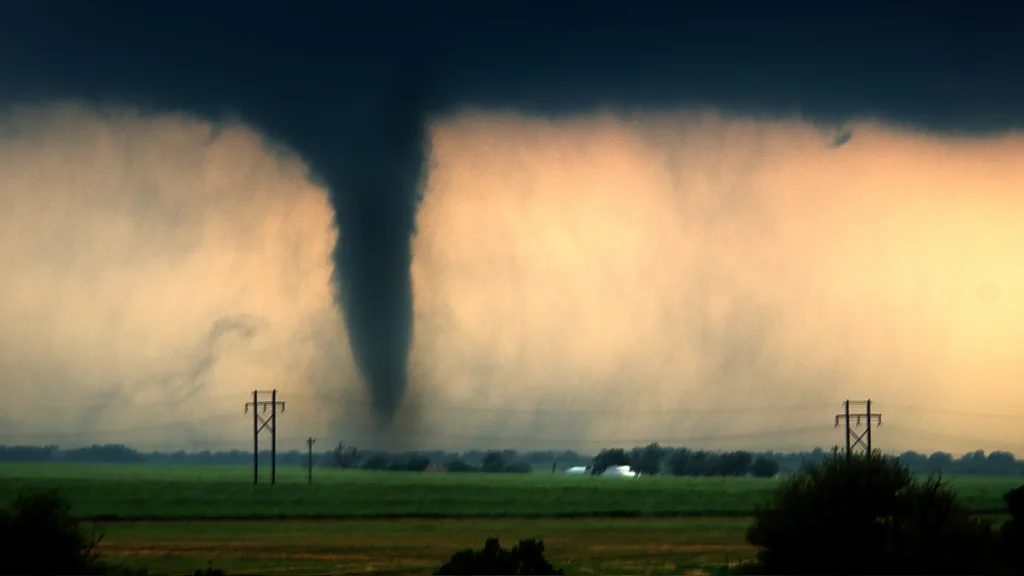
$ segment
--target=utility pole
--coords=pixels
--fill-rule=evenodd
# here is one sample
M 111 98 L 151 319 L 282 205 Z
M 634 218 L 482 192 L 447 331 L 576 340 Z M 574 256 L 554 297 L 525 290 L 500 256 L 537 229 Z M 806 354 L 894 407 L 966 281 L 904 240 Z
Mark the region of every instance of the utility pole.
M 254 470 L 253 485 L 258 484 L 259 475 L 258 460 L 258 435 L 265 428 L 269 428 L 271 435 L 271 484 L 276 484 L 276 419 L 278 405 L 283 413 L 285 409 L 285 401 L 277 401 L 277 389 L 269 391 L 254 390 L 252 394 L 252 401 L 245 404 L 246 414 L 251 407 L 253 411 L 253 424 Z M 262 413 L 266 413 L 268 407 L 271 407 L 271 416 L 267 418 L 260 415 L 258 408 L 262 408 Z M 270 401 L 260 400 L 260 396 L 268 394 L 272 397 Z
M 316 440 L 310 436 L 307 440 L 308 454 L 308 484 L 312 484 L 312 466 L 313 460 L 312 451 L 313 445 Z
M 871 413 L 872 400 L 856 401 L 845 400 L 844 405 L 844 413 L 835 415 L 835 427 L 839 426 L 841 418 L 845 421 L 846 451 L 846 459 L 850 459 L 855 449 L 861 447 L 870 458 L 872 454 L 872 421 L 877 422 L 878 427 L 882 427 L 882 415 Z M 851 429 L 851 418 L 856 418 L 856 427 L 860 426 L 863 418 L 866 422 L 866 430 L 858 434 Z M 863 413 L 850 413 L 850 405 L 862 405 L 866 407 Z

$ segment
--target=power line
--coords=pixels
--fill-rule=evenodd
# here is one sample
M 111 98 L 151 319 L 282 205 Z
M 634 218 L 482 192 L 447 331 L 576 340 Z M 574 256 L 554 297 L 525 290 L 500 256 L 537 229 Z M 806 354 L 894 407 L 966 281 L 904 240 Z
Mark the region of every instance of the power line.
M 832 406 L 832 403 L 825 403 L 782 405 L 760 405 L 684 407 L 653 409 L 608 408 L 579 406 L 566 406 L 552 407 L 540 405 L 536 406 L 483 405 L 470 403 L 452 403 L 433 400 L 421 404 L 425 410 L 462 410 L 482 412 L 501 412 L 626 415 L 631 414 L 727 414 L 768 410 L 773 411 L 816 410 Z M 55 409 L 69 409 L 92 410 L 106 407 L 132 409 L 165 407 L 168 399 L 141 402 L 135 401 L 81 402 L 61 404 L 48 402 L 41 406 L 23 405 L 18 409 L 22 412 L 51 412 Z M 1024 413 L 966 411 L 925 406 L 887 403 L 890 409 L 979 418 L 997 418 L 1015 420 L 1024 420 Z M 292 394 L 296 397 L 309 400 L 323 400 L 338 397 L 330 394 Z M 234 395 L 219 395 L 202 398 L 208 403 L 230 402 Z M 371 404 L 367 400 L 344 398 L 347 405 L 369 408 Z
M 533 406 L 483 405 L 429 401 L 421 405 L 424 409 L 435 410 L 461 410 L 483 412 L 561 413 L 606 414 L 610 415 L 685 414 L 708 414 L 721 413 L 726 414 L 761 411 L 804 410 L 811 411 L 832 405 L 829 403 L 766 406 L 762 405 L 691 407 L 681 407 L 654 409 L 609 408 L 574 406 L 570 405 L 554 407 L 539 405 Z M 61 408 L 72 408 L 86 410 L 107 407 L 134 409 L 149 407 L 157 408 L 166 406 L 167 400 L 155 400 L 144 402 L 91 402 L 64 404 L 48 404 L 36 408 L 40 411 L 50 411 Z M 303 394 L 291 393 L 293 397 L 314 400 L 322 400 L 336 397 L 331 395 Z M 345 398 L 345 403 L 350 406 L 363 407 L 369 409 L 371 405 L 368 400 Z M 203 399 L 208 403 L 228 402 L 237 396 L 220 395 Z
M 961 411 L 929 407 L 898 405 L 892 405 L 893 408 L 921 412 L 928 412 L 945 415 L 950 415 L 981 418 L 1001 418 L 1014 420 L 1018 421 L 1024 419 L 1024 414 L 996 413 L 970 412 Z

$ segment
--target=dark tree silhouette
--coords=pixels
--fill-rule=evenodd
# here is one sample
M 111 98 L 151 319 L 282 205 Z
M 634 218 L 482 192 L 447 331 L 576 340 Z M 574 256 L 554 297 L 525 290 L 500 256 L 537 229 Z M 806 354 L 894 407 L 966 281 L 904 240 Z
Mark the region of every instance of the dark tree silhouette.
M 599 475 L 605 472 L 609 467 L 616 466 L 624 466 L 630 464 L 630 458 L 623 449 L 616 448 L 603 450 L 594 458 L 591 473 L 595 475 Z
M 339 442 L 332 452 L 331 465 L 336 467 L 348 469 L 357 467 L 362 457 L 358 449 L 353 446 L 346 446 L 344 442 Z
M 507 473 L 531 473 L 533 470 L 531 465 L 527 462 L 522 460 L 518 460 L 510 463 L 506 465 L 503 471 Z
M 544 546 L 542 540 L 526 539 L 522 540 L 510 550 L 501 549 L 497 538 L 488 538 L 482 551 L 467 549 L 455 553 L 450 560 L 435 572 L 440 576 L 469 576 L 492 575 L 498 576 L 513 575 L 564 575 L 564 571 L 554 568 L 544 557 Z
M 480 469 L 483 472 L 497 473 L 505 471 L 506 461 L 502 453 L 495 451 L 490 451 L 485 454 Z
M 0 574 L 101 574 L 108 568 L 100 562 L 99 555 L 95 549 L 102 536 L 84 528 L 70 515 L 71 503 L 56 491 L 23 492 L 12 503 L 9 510 L 0 513 L 0 543 L 5 547 L 0 557 Z
M 430 466 L 430 459 L 416 454 L 405 459 L 393 462 L 389 465 L 388 470 L 396 471 L 415 472 L 422 472 Z
M 363 464 L 362 468 L 366 470 L 384 470 L 388 469 L 391 463 L 386 457 L 378 454 L 370 457 Z
M 464 461 L 460 459 L 456 459 L 446 464 L 446 471 L 456 473 L 469 472 L 473 472 L 477 470 L 475 468 Z
M 776 475 L 779 471 L 779 464 L 774 460 L 762 456 L 758 456 L 751 465 L 750 470 L 752 475 L 756 477 L 771 477 Z
M 1005 494 L 1004 499 L 1007 505 L 1011 518 L 1002 525 L 1001 532 L 1002 545 L 1008 569 L 1016 574 L 1024 574 L 1024 485 Z
M 661 471 L 662 465 L 666 452 L 656 441 L 643 448 L 635 449 L 631 455 L 630 467 L 641 475 L 658 475 Z
M 842 456 L 829 457 L 821 464 L 811 466 L 806 473 L 792 476 L 777 489 L 769 503 L 755 511 L 755 520 L 748 533 L 748 542 L 763 549 L 758 555 L 761 573 L 810 574 L 975 574 L 991 572 L 995 549 L 989 522 L 970 518 L 967 510 L 958 503 L 953 492 L 936 477 L 922 483 L 915 481 L 909 469 L 897 460 L 874 455 L 846 458 Z

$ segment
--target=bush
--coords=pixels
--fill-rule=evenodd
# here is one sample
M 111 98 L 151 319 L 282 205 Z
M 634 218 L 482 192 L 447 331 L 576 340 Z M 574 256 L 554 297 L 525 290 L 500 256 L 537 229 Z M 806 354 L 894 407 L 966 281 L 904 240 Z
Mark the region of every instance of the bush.
M 1007 567 L 1017 574 L 1024 573 L 1024 530 L 1024 485 L 1005 494 L 1004 499 L 1012 518 L 1004 523 L 1001 530 L 1001 536 L 1003 548 L 1005 554 Z
M 757 509 L 746 539 L 763 550 L 758 555 L 760 572 L 768 573 L 807 574 L 954 574 L 991 572 L 995 549 L 990 523 L 972 519 L 950 489 L 937 478 L 916 482 L 908 469 L 896 459 L 873 455 L 852 457 L 834 456 L 800 474 L 789 478 L 776 490 L 768 504 Z
M 0 557 L 3 563 L 0 567 L 0 574 L 103 574 L 107 568 L 100 561 L 99 555 L 95 549 L 101 537 L 94 532 L 85 530 L 70 514 L 70 503 L 56 491 L 23 492 L 14 501 L 8 510 L 0 512 Z
M 542 540 L 526 539 L 521 541 L 510 550 L 501 549 L 497 538 L 488 538 L 482 551 L 467 549 L 455 553 L 450 560 L 435 572 L 440 576 L 466 576 L 489 575 L 497 576 L 516 575 L 564 575 L 564 571 L 555 568 L 543 557 L 544 547 Z

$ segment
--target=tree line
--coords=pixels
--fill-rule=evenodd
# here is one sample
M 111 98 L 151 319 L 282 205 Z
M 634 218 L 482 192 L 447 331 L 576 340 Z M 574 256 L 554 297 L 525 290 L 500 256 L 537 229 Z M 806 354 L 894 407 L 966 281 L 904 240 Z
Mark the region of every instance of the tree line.
M 627 465 L 645 475 L 666 474 L 686 476 L 736 476 L 741 475 L 768 476 L 801 472 L 824 461 L 831 451 L 820 448 L 801 452 L 712 451 L 675 447 L 663 447 L 655 443 L 631 449 L 608 448 L 589 455 L 570 450 L 558 451 L 475 450 L 462 452 L 442 451 L 411 451 L 394 453 L 359 449 L 343 443 L 329 450 L 313 453 L 314 465 L 319 466 L 389 470 L 421 471 L 429 469 L 444 469 L 451 472 L 498 472 L 563 471 L 569 467 L 586 466 L 597 474 L 612 466 Z M 243 450 L 217 451 L 140 451 L 123 444 L 105 444 L 63 450 L 55 445 L 40 446 L 0 445 L 0 462 L 46 462 L 190 465 L 242 465 L 252 463 L 252 452 Z M 936 452 L 929 455 L 910 451 L 899 455 L 898 459 L 916 474 L 1024 475 L 1024 462 L 1007 451 L 986 452 L 979 450 L 955 456 L 947 452 Z M 307 452 L 299 450 L 278 451 L 277 460 L 280 466 L 305 466 L 309 465 Z M 269 451 L 263 451 L 260 458 L 269 457 Z

